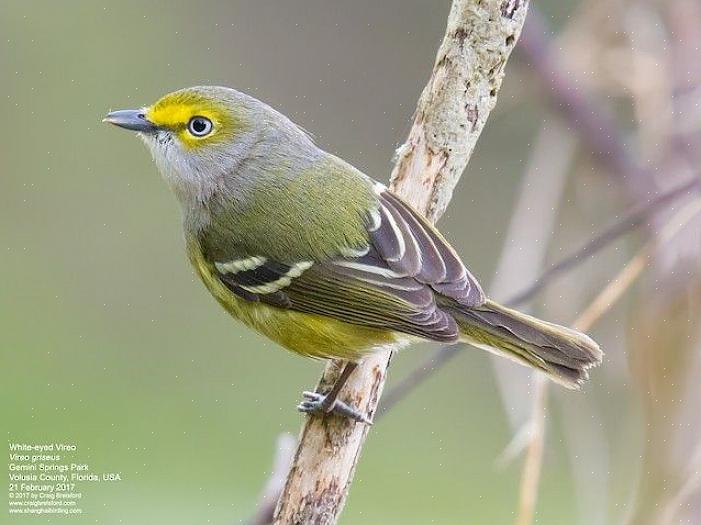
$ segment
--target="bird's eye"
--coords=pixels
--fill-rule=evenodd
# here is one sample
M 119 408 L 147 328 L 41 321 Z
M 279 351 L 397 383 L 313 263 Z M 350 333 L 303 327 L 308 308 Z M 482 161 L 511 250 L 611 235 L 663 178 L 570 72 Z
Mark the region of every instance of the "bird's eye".
M 188 124 L 188 131 L 194 136 L 198 137 L 202 137 L 207 135 L 211 132 L 213 127 L 212 122 L 208 119 L 204 117 L 200 116 L 196 116 L 191 118 Z

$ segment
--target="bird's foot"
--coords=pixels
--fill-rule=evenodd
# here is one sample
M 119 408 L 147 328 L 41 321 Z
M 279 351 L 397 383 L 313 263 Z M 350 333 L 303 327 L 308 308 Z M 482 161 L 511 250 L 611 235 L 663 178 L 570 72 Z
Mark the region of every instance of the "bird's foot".
M 332 413 L 342 416 L 361 423 L 372 425 L 372 423 L 367 416 L 356 409 L 338 399 L 327 401 L 329 396 L 315 392 L 304 391 L 303 394 L 303 399 L 297 407 L 299 411 L 309 414 L 323 416 Z

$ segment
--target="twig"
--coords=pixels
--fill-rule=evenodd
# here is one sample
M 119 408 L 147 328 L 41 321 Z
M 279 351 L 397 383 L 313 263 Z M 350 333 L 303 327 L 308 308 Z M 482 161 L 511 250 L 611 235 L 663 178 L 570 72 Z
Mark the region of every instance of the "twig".
M 554 279 L 581 264 L 626 234 L 645 224 L 646 220 L 681 197 L 701 186 L 700 179 L 695 178 L 685 183 L 660 194 L 648 202 L 636 206 L 622 217 L 587 242 L 580 248 L 543 272 L 528 288 L 505 301 L 508 306 L 515 307 L 525 303 L 550 284 Z M 434 351 L 430 357 L 388 391 L 377 416 L 382 416 L 402 400 L 413 390 L 439 370 L 456 354 L 456 346 L 447 346 Z
M 450 11 L 445 37 L 440 47 L 431 77 L 420 98 L 407 143 L 398 151 L 398 160 L 392 175 L 392 188 L 433 221 L 439 217 L 449 202 L 454 187 L 465 168 L 488 116 L 495 103 L 502 79 L 504 66 L 519 36 L 526 14 L 529 0 L 505 0 L 501 2 L 484 2 L 480 0 L 454 0 Z M 311 523 L 323 525 L 336 523 L 344 505 L 367 432 L 369 427 L 334 417 L 310 417 L 304 425 L 299 445 L 275 513 L 274 524 Z M 371 417 L 376 411 L 392 353 L 387 352 L 368 358 L 355 372 L 341 394 Z M 325 389 L 338 377 L 339 364 L 334 362 L 327 366 L 318 388 Z
M 611 282 L 602 290 L 573 324 L 573 327 L 581 331 L 586 331 L 608 311 L 624 294 L 643 272 L 655 251 L 670 241 L 693 219 L 701 213 L 701 199 L 696 199 L 685 206 L 666 223 L 659 235 L 654 237 L 644 245 Z M 531 525 L 533 521 L 543 456 L 545 435 L 546 395 L 548 384 L 545 380 L 537 380 L 535 388 L 532 420 L 529 424 L 533 430 L 526 455 L 526 461 L 522 475 L 519 496 L 518 512 L 514 525 Z

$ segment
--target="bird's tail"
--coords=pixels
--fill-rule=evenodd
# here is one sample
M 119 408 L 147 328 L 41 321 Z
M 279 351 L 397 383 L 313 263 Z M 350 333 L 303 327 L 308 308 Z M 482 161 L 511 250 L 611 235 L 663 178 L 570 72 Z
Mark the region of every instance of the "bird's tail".
M 458 310 L 453 312 L 460 329 L 462 340 L 476 346 L 545 372 L 550 378 L 570 389 L 578 389 L 588 378 L 588 369 L 599 364 L 602 359 L 602 352 L 597 344 L 587 336 L 575 330 L 540 320 L 533 317 L 510 309 L 488 300 L 481 306 Z

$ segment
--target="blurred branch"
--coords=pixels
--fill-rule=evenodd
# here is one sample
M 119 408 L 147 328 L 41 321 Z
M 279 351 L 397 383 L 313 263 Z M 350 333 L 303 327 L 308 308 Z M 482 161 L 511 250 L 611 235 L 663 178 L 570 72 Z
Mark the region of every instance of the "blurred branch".
M 561 117 L 557 116 L 544 121 L 531 152 L 527 168 L 521 179 L 517 200 L 513 208 L 489 290 L 489 296 L 501 302 L 536 279 L 547 266 L 547 258 L 551 239 L 557 229 L 558 219 L 567 181 L 576 160 L 580 140 Z M 518 429 L 530 417 L 531 407 L 530 399 L 522 394 L 530 389 L 531 376 L 508 360 L 501 359 L 497 356 L 490 357 L 503 408 L 510 407 L 505 412 L 512 429 Z M 520 310 L 529 310 L 530 304 L 525 301 L 518 306 Z
M 647 220 L 680 197 L 687 195 L 695 189 L 701 187 L 701 178 L 695 177 L 687 182 L 659 194 L 647 202 L 636 205 L 619 220 L 610 225 L 602 232 L 588 241 L 579 249 L 544 271 L 529 287 L 517 294 L 508 302 L 512 305 L 519 305 L 531 299 L 551 281 L 579 264 L 608 246 L 624 235 L 646 224 Z
M 608 311 L 624 294 L 643 272 L 656 251 L 669 242 L 693 219 L 701 213 L 701 198 L 693 201 L 685 206 L 666 223 L 659 235 L 648 241 L 609 284 L 600 292 L 573 324 L 574 329 L 586 331 Z M 544 425 L 547 407 L 545 402 L 548 384 L 545 380 L 538 380 L 533 398 L 533 418 L 528 424 L 531 429 L 531 438 L 527 451 L 521 482 L 518 512 L 515 525 L 529 525 L 533 522 L 544 449 L 545 431 Z
M 656 186 L 651 172 L 640 167 L 633 159 L 627 145 L 626 140 L 610 114 L 601 104 L 596 104 L 583 94 L 575 80 L 568 74 L 549 37 L 549 28 L 542 14 L 534 7 L 524 28 L 519 51 L 528 61 L 542 83 L 548 88 L 547 95 L 549 103 L 566 118 L 589 145 L 594 154 L 611 170 L 613 175 L 619 177 L 635 200 L 642 200 L 651 193 L 655 193 Z
M 516 307 L 528 301 L 552 282 L 557 277 L 573 269 L 598 253 L 626 234 L 645 224 L 646 220 L 681 197 L 687 195 L 695 189 L 701 187 L 700 180 L 695 178 L 685 183 L 660 194 L 646 203 L 636 205 L 620 219 L 616 221 L 588 241 L 580 248 L 546 270 L 525 290 L 506 300 L 505 304 L 511 307 Z M 436 372 L 456 355 L 460 347 L 452 345 L 438 349 L 425 361 L 389 391 L 385 397 L 378 416 L 383 415 L 403 399 L 414 389 Z
M 635 256 L 618 275 L 592 302 L 589 306 L 578 318 L 573 325 L 578 330 L 585 331 L 599 319 L 621 296 L 635 280 L 647 265 L 652 255 L 662 246 L 669 242 L 691 221 L 701 213 L 701 198 L 697 198 L 686 205 L 672 216 L 664 226 L 659 235 L 655 236 L 644 245 Z
M 663 184 L 693 176 L 689 183 L 689 195 L 701 189 L 701 177 L 695 174 L 698 163 L 698 137 L 676 136 L 671 142 L 659 132 L 669 126 L 672 114 L 677 129 L 685 119 L 687 126 L 693 123 L 695 113 L 691 107 L 674 108 L 668 83 L 671 69 L 668 62 L 672 56 L 684 59 L 675 64 L 678 74 L 670 90 L 693 89 L 699 81 L 689 83 L 694 71 L 698 72 L 699 10 L 697 1 L 690 0 L 683 9 L 684 2 L 625 2 L 618 6 L 599 1 L 587 13 L 595 13 L 588 22 L 574 17 L 583 26 L 565 49 L 556 44 L 543 17 L 534 8 L 524 29 L 519 49 L 545 88 L 548 104 L 567 118 L 612 177 L 622 183 L 631 202 L 643 202 Z M 679 235 L 657 258 L 653 299 L 644 303 L 656 305 L 686 289 L 691 276 L 679 263 L 699 243 Z M 597 100 L 585 92 L 588 79 L 606 77 L 607 72 L 615 75 L 624 88 L 620 94 L 632 98 L 631 102 L 639 109 L 645 107 L 645 118 L 639 118 L 638 128 L 628 133 L 618 126 L 612 112 L 607 107 L 612 96 L 611 89 Z M 592 491 L 605 494 L 600 484 L 584 484 L 575 488 L 581 509 L 591 509 L 591 502 L 602 502 Z M 644 219 L 652 233 L 660 231 L 672 212 L 672 206 L 664 206 Z M 581 466 L 579 472 L 587 472 L 589 481 L 597 479 L 596 466 L 570 444 L 570 457 Z M 660 11 L 676 11 L 677 24 L 662 38 L 666 28 L 656 17 Z M 574 67 L 590 73 L 587 79 L 579 79 L 571 73 L 579 49 L 593 67 L 580 65 Z M 645 493 L 641 498 L 648 506 L 639 511 L 657 523 L 649 511 L 657 502 Z M 657 443 L 652 443 L 648 434 L 645 440 L 650 457 L 659 458 L 662 454 Z M 658 474 L 645 465 L 643 476 L 649 478 L 653 486 L 659 486 Z M 640 83 L 654 88 L 653 101 L 643 100 Z M 658 373 L 664 382 L 674 382 L 667 367 L 660 367 Z M 660 346 L 648 340 L 650 355 L 655 355 Z M 653 406 L 659 406 L 659 399 L 644 388 Z M 688 426 L 679 426 L 676 438 L 690 431 Z M 609 31 L 600 25 L 612 19 L 616 19 Z M 668 319 L 658 312 L 658 322 L 665 327 Z M 620 45 L 620 34 L 629 36 L 626 44 Z M 655 425 L 648 422 L 644 433 L 652 432 Z M 660 408 L 660 422 L 670 414 Z M 619 62 L 607 66 L 615 52 Z M 684 187 L 677 202 L 688 200 L 683 197 Z M 583 523 L 592 523 L 591 515 L 584 519 Z M 599 476 L 611 474 L 601 468 Z M 645 159 L 647 164 L 642 166 L 637 159 Z M 658 272 L 664 268 L 664 282 Z M 684 37 L 684 28 L 692 32 Z M 695 262 L 688 265 L 693 272 Z M 679 54 L 680 47 L 685 48 L 684 53 Z M 636 345 L 638 354 L 643 347 Z M 644 27 L 639 24 L 641 14 Z M 588 497 L 589 505 L 582 501 Z
M 254 516 L 245 525 L 269 525 L 272 521 L 275 508 L 279 497 L 283 489 L 286 477 L 293 457 L 297 442 L 296 438 L 288 433 L 282 433 L 277 438 L 274 458 L 271 473 L 259 497 Z
M 686 468 L 686 479 L 675 494 L 673 494 L 660 513 L 659 525 L 672 525 L 676 522 L 682 522 L 678 518 L 679 511 L 694 497 L 698 498 L 701 493 L 701 443 L 696 448 Z
M 391 178 L 391 187 L 432 221 L 437 220 L 445 209 L 474 149 L 475 144 L 494 105 L 503 77 L 504 67 L 521 31 L 528 6 L 528 0 L 506 0 L 499 2 L 484 2 L 480 0 L 454 0 L 449 15 L 445 37 L 440 47 L 431 77 L 419 100 L 408 140 L 398 151 L 398 159 Z M 274 524 L 306 523 L 335 524 L 344 505 L 369 426 L 336 417 L 309 417 L 304 425 L 299 444 L 275 512 Z M 366 358 L 351 377 L 342 395 L 373 418 L 383 389 L 392 353 L 386 352 Z M 318 390 L 324 390 L 337 379 L 340 369 L 338 361 L 326 366 Z
M 532 406 L 531 419 L 527 424 L 529 440 L 522 475 L 519 495 L 516 525 L 530 525 L 534 517 L 544 452 L 547 410 L 547 379 L 541 374 L 534 374 L 534 392 L 532 396 Z
M 628 333 L 630 348 L 627 358 L 636 395 L 635 401 L 641 405 L 642 419 L 637 435 L 641 445 L 639 475 L 631 495 L 630 504 L 620 522 L 631 525 L 696 524 L 701 523 L 701 493 L 694 494 L 695 477 L 700 476 L 699 450 L 701 431 L 701 413 L 698 407 L 701 379 L 701 277 L 698 265 L 673 277 L 686 283 L 685 288 L 674 294 L 666 293 L 670 278 L 665 275 L 661 280 L 658 272 L 649 276 L 639 296 L 651 298 L 636 302 L 635 315 L 631 320 Z M 691 235 L 694 242 L 701 246 L 699 223 L 686 226 L 683 232 L 673 239 L 675 244 Z M 655 254 L 654 260 L 657 266 L 660 254 L 668 252 L 669 243 Z

